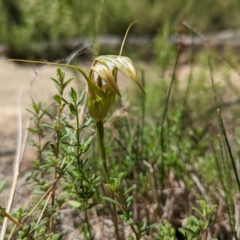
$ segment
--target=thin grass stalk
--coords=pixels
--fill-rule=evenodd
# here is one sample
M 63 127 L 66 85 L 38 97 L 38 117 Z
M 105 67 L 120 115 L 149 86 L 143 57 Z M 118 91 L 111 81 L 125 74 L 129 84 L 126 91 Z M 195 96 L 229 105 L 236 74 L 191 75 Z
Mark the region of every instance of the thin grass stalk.
M 193 66 L 194 60 L 194 56 L 193 39 L 192 41 L 193 37 L 193 34 L 191 34 L 191 45 L 190 60 L 190 69 L 188 78 L 187 85 L 183 101 L 183 107 L 186 106 L 188 97 L 189 96 L 190 88 L 191 83 L 192 79 Z
M 227 207 L 230 222 L 230 226 L 235 239 L 237 240 L 237 234 L 235 228 L 235 220 L 233 210 L 232 211 L 233 202 L 230 183 L 231 176 L 230 171 L 226 170 L 228 169 L 224 160 L 225 159 L 224 154 L 224 148 L 221 139 L 220 135 L 219 137 L 219 144 L 221 152 L 222 164 L 220 163 L 221 164 L 217 165 L 219 172 L 219 177 L 221 177 L 222 184 L 225 195 L 225 200 Z M 221 165 L 223 165 L 223 167 L 224 171 L 222 173 L 221 169 L 220 171 Z M 223 179 L 226 179 L 225 184 L 226 182 L 226 187 Z
M 231 158 L 232 155 L 231 151 L 231 149 L 228 141 L 227 138 L 224 126 L 223 127 L 223 122 L 221 117 L 220 110 L 217 106 L 217 97 L 214 81 L 213 76 L 212 65 L 211 67 L 210 57 L 208 57 L 208 64 L 210 72 L 212 88 L 213 90 L 213 94 L 215 106 L 217 110 L 218 121 L 219 123 L 220 129 L 224 137 L 226 145 L 225 143 L 225 145 L 227 148 L 227 152 L 229 153 L 229 149 L 230 149 L 230 153 L 229 155 L 231 155 L 231 156 L 230 156 L 231 160 L 233 159 L 233 161 L 232 163 L 235 167 L 234 169 L 236 169 L 236 167 L 235 162 L 233 158 L 233 157 Z M 228 166 L 224 169 L 229 169 Z M 238 174 L 237 177 L 238 179 Z M 222 130 L 223 128 L 223 132 Z M 227 143 L 226 142 L 227 139 Z
M 240 192 L 240 182 L 239 177 L 237 171 L 237 169 L 234 158 L 232 154 L 231 148 L 228 140 L 224 125 L 221 115 L 219 107 L 217 110 L 217 115 L 220 129 L 222 133 L 224 140 L 225 143 L 227 148 L 227 151 L 229 155 L 231 162 L 234 173 L 235 178 L 237 183 L 239 194 Z
M 235 239 L 237 240 L 237 234 L 235 228 L 235 224 L 233 210 L 232 211 L 233 201 L 231 191 L 231 176 L 230 171 L 228 171 L 229 167 L 226 164 L 228 163 L 223 160 L 225 159 L 224 154 L 224 148 L 222 144 L 221 137 L 220 135 L 218 136 L 219 140 L 219 144 L 221 152 L 222 163 L 219 161 L 214 147 L 212 146 L 213 151 L 216 165 L 220 181 L 222 188 L 225 194 L 225 202 L 227 206 L 228 214 L 229 216 L 231 229 Z M 220 111 L 217 107 L 217 96 L 213 77 L 213 73 L 211 64 L 210 57 L 208 57 L 208 64 L 210 72 L 211 79 L 211 83 L 213 91 L 214 103 L 217 110 L 217 113 L 219 125 L 221 129 L 222 135 L 223 133 L 222 129 L 223 129 L 225 133 L 225 129 L 223 125 L 220 113 L 218 110 Z M 225 147 L 226 145 L 226 139 L 225 141 Z M 226 132 L 224 137 L 225 138 L 226 136 Z M 226 179 L 225 183 L 224 179 Z
M 168 109 L 171 93 L 172 87 L 175 80 L 175 76 L 178 64 L 180 54 L 180 50 L 178 47 L 176 58 L 173 72 L 170 84 L 167 95 L 164 107 L 164 109 L 161 122 L 160 125 L 160 146 L 161 152 L 160 161 L 160 165 L 161 177 L 160 179 L 161 189 L 165 188 L 164 187 L 165 170 L 164 160 L 165 160 L 166 145 L 164 141 L 164 126 L 165 120 L 167 116 Z

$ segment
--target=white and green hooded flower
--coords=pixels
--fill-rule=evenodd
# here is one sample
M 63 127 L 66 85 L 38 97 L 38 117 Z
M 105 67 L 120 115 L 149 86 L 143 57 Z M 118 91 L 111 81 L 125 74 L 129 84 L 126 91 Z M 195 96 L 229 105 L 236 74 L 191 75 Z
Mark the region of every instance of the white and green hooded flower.
M 87 80 L 89 96 L 88 94 L 88 107 L 91 117 L 97 121 L 101 121 L 104 119 L 113 103 L 116 95 L 121 96 L 119 89 L 117 85 L 117 73 L 119 69 L 124 73 L 138 85 L 143 92 L 144 91 L 141 85 L 137 79 L 136 71 L 131 60 L 127 57 L 123 56 L 111 55 L 107 55 L 103 56 L 98 56 L 92 64 Z

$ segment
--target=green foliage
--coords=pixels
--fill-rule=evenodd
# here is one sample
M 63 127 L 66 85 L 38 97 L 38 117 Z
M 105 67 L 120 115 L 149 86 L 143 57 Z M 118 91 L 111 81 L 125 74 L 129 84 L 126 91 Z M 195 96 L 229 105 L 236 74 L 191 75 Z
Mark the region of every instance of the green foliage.
M 133 215 L 132 205 L 134 196 L 133 197 L 132 192 L 135 188 L 135 184 L 127 189 L 127 190 L 123 192 L 121 185 L 122 180 L 125 174 L 124 173 L 120 173 L 117 178 L 115 178 L 111 177 L 110 180 L 111 184 L 106 184 L 107 189 L 113 193 L 111 198 L 107 197 L 103 197 L 104 200 L 109 202 L 113 204 L 118 208 L 116 211 L 119 217 L 125 222 L 130 225 L 131 228 L 135 236 L 134 240 L 135 239 L 141 239 L 141 237 L 145 235 L 146 231 L 152 226 L 148 225 L 147 224 L 146 219 L 144 218 L 140 221 L 135 221 Z
M 78 96 L 77 92 L 72 87 L 68 95 L 70 100 L 64 99 L 64 89 L 71 83 L 72 78 L 65 80 L 65 73 L 59 69 L 57 71 L 57 78 L 52 78 L 58 92 L 53 97 L 54 103 L 57 109 L 56 115 L 52 115 L 48 108 L 44 108 L 42 103 L 37 103 L 33 102 L 31 110 L 27 110 L 32 114 L 32 126 L 27 129 L 32 136 L 30 143 L 35 150 L 36 154 L 36 158 L 32 163 L 33 170 L 26 181 L 34 181 L 35 185 L 32 193 L 35 197 L 33 203 L 35 204 L 33 209 L 29 208 L 24 209 L 20 208 L 11 215 L 21 224 L 19 230 L 13 234 L 17 235 L 19 239 L 61 239 L 65 232 L 55 232 L 54 227 L 57 223 L 59 218 L 59 211 L 65 202 L 68 202 L 73 208 L 84 212 L 88 226 L 87 231 L 91 239 L 91 230 L 89 225 L 87 211 L 96 204 L 88 202 L 95 194 L 99 184 L 98 182 L 99 178 L 91 172 L 91 168 L 87 166 L 87 160 L 83 160 L 82 156 L 88 149 L 91 143 L 91 137 L 85 140 L 80 137 L 83 129 L 89 126 L 91 119 L 87 120 L 81 127 L 78 113 L 84 98 L 84 91 Z M 72 120 L 75 119 L 75 123 L 69 124 L 63 113 L 68 106 Z M 26 221 L 30 221 L 31 225 L 25 225 Z M 58 195 L 56 191 L 61 191 Z
M 195 218 L 197 217 L 193 216 L 188 217 L 186 227 L 182 228 L 179 229 L 181 233 L 185 236 L 186 239 L 191 240 L 196 240 L 204 238 L 204 235 L 207 235 L 207 230 L 209 229 L 211 222 L 212 224 L 214 210 L 215 210 L 217 206 L 215 205 L 211 206 L 207 206 L 205 202 L 201 199 L 199 209 L 195 208 L 193 208 L 193 209 L 197 214 L 199 218 Z M 214 240 L 218 239 L 214 238 Z
M 0 185 L 0 193 L 1 193 L 8 182 L 9 181 L 4 180 L 6 181 L 1 182 Z
M 178 239 L 179 232 L 187 239 L 206 239 L 209 232 L 214 238 L 218 235 L 210 226 L 221 224 L 222 216 L 215 216 L 214 212 L 219 201 L 225 202 L 222 215 L 228 215 L 231 228 L 230 234 L 237 238 L 234 215 L 238 209 L 233 197 L 239 189 L 236 185 L 238 164 L 234 149 L 226 148 L 230 147 L 222 120 L 218 114 L 223 141 L 217 142 L 215 124 L 209 110 L 212 106 L 212 94 L 206 81 L 206 72 L 192 75 L 185 90 L 180 89 L 178 75 L 178 56 L 173 59 L 173 49 L 164 43 L 171 32 L 171 25 L 166 21 L 162 35 L 155 44 L 161 69 L 154 68 L 155 76 L 146 74 L 147 82 L 142 74 L 141 85 L 137 80 L 135 71 L 131 70 L 133 66 L 128 58 L 117 56 L 101 56 L 94 62 L 88 76 L 80 67 L 68 66 L 81 72 L 88 84 L 88 96 L 92 101 L 88 106 L 93 109 L 82 112 L 85 106 L 86 93 L 71 86 L 73 78 L 65 79 L 65 72 L 58 68 L 56 78 L 51 78 L 51 83 L 55 85 L 57 91 L 52 97 L 52 103 L 49 107 L 43 102 L 32 102 L 32 108 L 28 110 L 31 114 L 31 124 L 28 129 L 30 137 L 29 143 L 35 151 L 35 157 L 31 163 L 31 172 L 27 179 L 28 183 L 33 183 L 32 200 L 26 208 L 21 207 L 9 214 L 0 205 L 0 218 L 6 217 L 11 221 L 6 236 L 11 235 L 13 239 L 63 239 L 67 233 L 61 223 L 61 210 L 67 206 L 82 219 L 78 222 L 73 219 L 74 227 L 78 229 L 80 239 L 95 239 L 94 220 L 112 219 L 116 239 L 146 239 L 150 238 L 172 240 Z M 140 86 L 145 85 L 147 97 L 136 95 L 135 104 L 127 106 L 124 99 L 114 103 L 115 96 L 121 96 L 117 84 L 117 68 L 126 73 Z M 164 80 L 164 72 L 169 69 L 169 64 L 173 73 L 170 82 Z M 160 2 L 152 1 L 147 3 L 140 2 L 138 6 L 157 6 Z M 239 129 L 234 128 L 234 138 L 239 146 Z M 130 232 L 127 236 L 123 236 L 122 226 Z M 206 68 L 206 62 L 202 55 L 201 67 Z M 121 9 L 134 1 L 122 2 Z M 187 218 L 186 225 L 180 228 L 183 218 Z M 0 193 L 7 183 L 3 181 L 0 185 Z M 160 75 L 160 81 L 156 83 L 152 79 Z M 198 199 L 204 199 L 197 208 Z M 217 86 L 216 93 L 221 90 L 221 86 Z M 113 105 L 117 107 L 117 111 L 109 107 Z M 98 79 L 94 78 L 94 73 L 98 73 Z M 116 68 L 110 69 L 111 62 Z M 222 104 L 221 93 L 218 100 Z M 109 100 L 110 92 L 114 97 Z M 175 67 L 170 66 L 175 60 Z M 133 94 L 128 98 L 132 101 Z M 115 8 L 112 2 L 110 8 Z M 99 145 L 95 148 L 97 140 Z
M 157 226 L 156 226 L 158 231 L 159 232 L 154 234 L 155 239 L 160 240 L 176 240 L 176 237 L 175 230 L 169 222 L 165 219 L 164 219 L 162 224 L 160 224 Z
M 117 2 L 106 0 L 76 1 L 56 0 L 49 2 L 44 2 L 40 0 L 24 0 L 19 2 L 2 0 L 0 3 L 0 8 L 2 12 L 0 19 L 1 30 L 0 41 L 7 45 L 9 53 L 15 53 L 15 56 L 24 56 L 24 51 L 29 53 L 28 59 L 32 55 L 38 58 L 43 57 L 39 49 L 39 45 L 46 46 L 47 49 L 49 45 L 54 49 L 51 51 L 52 55 L 57 55 L 56 51 L 61 51 L 66 54 L 65 50 L 60 47 L 63 42 L 78 37 L 90 37 L 96 44 L 96 35 L 106 34 L 123 34 L 130 22 L 137 19 L 139 23 L 133 30 L 133 34 L 150 35 L 159 33 L 156 44 L 157 53 L 160 59 L 164 60 L 163 66 L 170 60 L 171 54 L 167 55 L 166 51 L 172 51 L 170 46 L 165 41 L 169 33 L 177 33 L 181 27 L 182 21 L 186 20 L 192 24 L 195 28 L 201 31 L 214 31 L 222 29 L 239 27 L 239 10 L 240 6 L 238 1 L 230 0 L 226 2 L 205 1 L 197 2 L 187 0 L 179 2 L 173 1 L 150 1 L 124 0 Z M 165 43 L 165 49 L 161 46 Z M 48 57 L 51 57 L 50 52 Z

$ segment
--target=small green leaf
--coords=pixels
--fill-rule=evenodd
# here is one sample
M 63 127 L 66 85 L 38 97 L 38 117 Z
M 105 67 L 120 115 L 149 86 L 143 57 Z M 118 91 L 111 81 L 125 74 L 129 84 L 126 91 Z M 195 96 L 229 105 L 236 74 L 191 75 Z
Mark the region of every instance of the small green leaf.
M 74 79 L 72 78 L 68 79 L 63 85 L 63 89 L 65 89 L 68 84 Z
M 178 228 L 178 230 L 181 234 L 185 236 L 186 234 L 186 232 L 184 228 Z
M 118 210 L 117 213 L 117 215 L 122 216 L 120 215 L 124 215 L 124 212 L 122 210 Z
M 53 130 L 55 130 L 53 126 L 49 124 L 41 124 L 41 127 L 44 127 L 49 128 Z
M 77 93 L 76 92 L 72 87 L 71 90 L 68 94 L 70 98 L 71 98 L 74 103 L 77 101 Z
M 184 230 L 189 232 L 193 234 L 194 236 L 198 237 L 198 232 L 196 232 L 192 229 L 185 227 Z
M 87 209 L 91 209 L 93 207 L 97 205 L 97 203 L 92 203 L 88 204 L 88 205 Z
M 36 113 L 38 114 L 41 109 L 41 102 L 37 103 L 39 104 L 33 103 L 32 106 L 33 108 Z
M 28 131 L 34 133 L 39 133 L 40 132 L 39 128 L 27 128 Z
M 81 203 L 77 201 L 73 200 L 69 200 L 68 203 L 70 206 L 76 209 L 79 209 L 81 207 Z
M 77 106 L 81 103 L 85 95 L 85 91 L 84 89 L 81 93 L 81 94 L 77 102 Z
M 126 172 L 123 172 L 118 175 L 118 179 L 119 185 L 123 177 L 127 175 Z
M 59 68 L 57 70 L 57 76 L 60 83 L 62 84 L 65 77 L 65 72 L 63 71 Z
M 116 187 L 114 185 L 110 184 L 105 184 L 105 185 L 109 191 L 115 192 L 116 191 Z
M 53 96 L 53 98 L 59 105 L 61 103 L 62 99 L 62 97 L 56 94 L 56 95 Z
M 192 216 L 189 217 L 189 221 L 190 220 L 196 224 L 198 227 L 200 223 L 199 222 L 199 221 L 196 217 L 192 215 Z
M 83 153 L 87 151 L 90 146 L 92 139 L 92 137 L 90 137 L 82 146 L 81 144 L 81 149 Z
M 128 210 L 132 202 L 133 198 L 133 196 L 129 196 L 126 201 L 126 206 Z
M 74 116 L 77 116 L 78 113 L 76 108 L 71 102 L 69 105 L 69 108 L 71 112 Z
M 61 232 L 63 233 L 54 234 L 51 239 L 52 240 L 58 240 L 62 239 L 62 238 L 65 233 L 66 232 Z
M 33 191 L 33 194 L 37 194 L 41 195 L 45 194 L 45 191 L 36 189 Z
M 82 129 L 86 127 L 92 122 L 92 118 L 90 118 L 92 117 L 88 118 L 86 122 L 81 126 L 81 130 Z
M 54 78 L 50 78 L 55 84 L 56 85 L 59 87 L 60 87 L 58 80 L 57 80 Z
M 120 203 L 119 203 L 116 201 L 108 197 L 102 197 L 102 199 L 112 203 L 116 205 L 121 206 Z
M 9 181 L 5 180 L 4 181 L 0 183 L 0 194 L 4 188 L 8 182 Z
M 124 193 L 125 196 L 130 192 L 135 189 L 136 189 L 136 185 L 133 185 L 133 186 L 126 190 Z

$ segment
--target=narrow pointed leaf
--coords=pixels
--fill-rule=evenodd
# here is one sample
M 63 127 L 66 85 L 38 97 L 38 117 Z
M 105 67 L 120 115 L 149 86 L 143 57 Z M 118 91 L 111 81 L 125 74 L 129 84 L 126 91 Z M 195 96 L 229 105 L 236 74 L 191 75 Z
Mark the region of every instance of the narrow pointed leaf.
M 81 126 L 81 130 L 82 129 L 86 127 L 92 122 L 92 118 L 90 118 L 92 117 L 88 118 L 86 122 Z
M 63 85 L 63 89 L 65 89 L 65 87 L 75 78 L 71 78 L 67 80 Z
M 69 105 L 69 108 L 71 112 L 74 116 L 77 116 L 78 113 L 76 108 L 71 102 Z
M 77 100 L 77 93 L 76 92 L 72 87 L 71 90 L 68 94 L 69 96 L 73 101 L 74 102 L 78 101 Z
M 103 197 L 103 199 L 116 205 L 118 205 L 121 206 L 119 205 L 121 204 L 116 201 L 108 197 Z
M 4 188 L 8 182 L 9 181 L 4 180 L 4 181 L 0 183 L 0 194 Z
M 56 85 L 60 86 L 58 80 L 57 80 L 54 78 L 49 78 L 54 82 L 55 82 Z
M 39 133 L 40 132 L 39 128 L 27 128 L 28 131 L 32 133 Z
M 53 96 L 53 98 L 56 102 L 60 104 L 62 99 L 62 97 L 56 94 L 56 95 Z
M 77 102 L 77 106 L 81 103 L 85 95 L 85 91 L 83 90 Z

